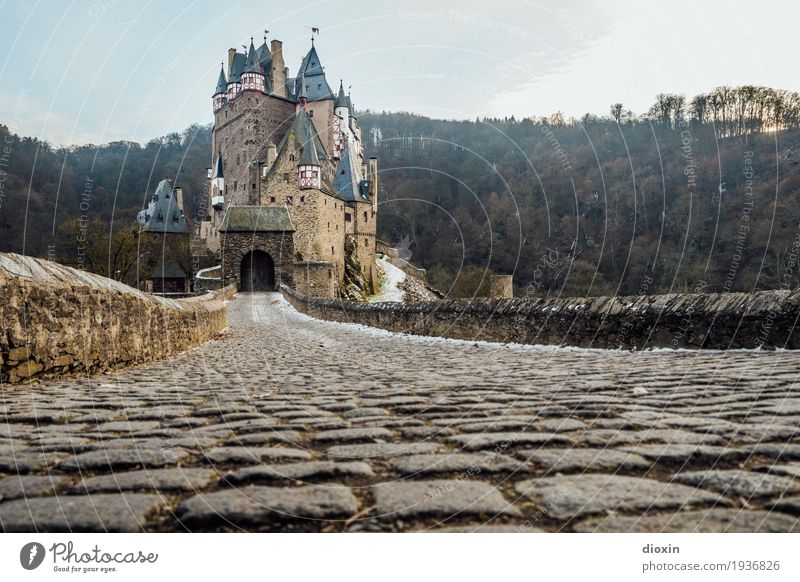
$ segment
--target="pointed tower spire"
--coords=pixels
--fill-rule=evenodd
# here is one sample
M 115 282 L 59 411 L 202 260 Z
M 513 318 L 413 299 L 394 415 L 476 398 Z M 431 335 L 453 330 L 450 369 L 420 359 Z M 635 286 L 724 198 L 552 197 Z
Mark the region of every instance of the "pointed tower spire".
M 216 88 L 214 93 L 212 96 L 214 113 L 218 111 L 224 106 L 227 101 L 226 97 L 227 93 L 227 82 L 224 71 L 224 64 L 221 63 L 221 68 Z
M 241 76 L 244 91 L 256 91 L 265 92 L 265 77 L 254 46 L 252 36 L 244 69 Z
M 347 108 L 348 106 L 346 97 L 344 92 L 343 83 L 341 79 L 337 97 L 334 106 L 335 109 L 342 108 Z

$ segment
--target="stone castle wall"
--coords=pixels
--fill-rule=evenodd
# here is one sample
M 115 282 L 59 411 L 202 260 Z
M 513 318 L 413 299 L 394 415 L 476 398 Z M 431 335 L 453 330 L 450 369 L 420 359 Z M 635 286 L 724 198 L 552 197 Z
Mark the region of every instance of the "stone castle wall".
M 288 129 L 295 111 L 295 105 L 290 101 L 251 92 L 244 92 L 234 100 L 215 113 L 215 123 L 213 133 L 213 150 L 212 157 L 216 158 L 216 152 L 221 151 L 225 178 L 225 201 L 226 207 L 232 203 L 239 205 L 258 204 L 260 175 L 258 164 L 250 164 L 255 160 L 266 155 L 269 142 L 277 143 Z
M 677 294 L 653 296 L 534 299 L 445 300 L 411 304 L 389 303 L 358 303 L 309 298 L 285 286 L 280 289 L 289 302 L 300 311 L 314 317 L 336 321 L 357 323 L 397 332 L 461 339 L 619 349 L 670 348 L 711 348 L 715 349 L 766 348 L 800 349 L 800 292 L 776 291 L 718 294 Z
M 227 326 L 226 310 L 222 300 L 230 295 L 230 289 L 192 299 L 176 300 L 152 296 L 102 276 L 87 273 L 45 260 L 8 253 L 0 253 L 0 369 L 1 383 L 19 383 L 35 377 L 103 372 L 112 369 L 169 357 L 213 338 Z

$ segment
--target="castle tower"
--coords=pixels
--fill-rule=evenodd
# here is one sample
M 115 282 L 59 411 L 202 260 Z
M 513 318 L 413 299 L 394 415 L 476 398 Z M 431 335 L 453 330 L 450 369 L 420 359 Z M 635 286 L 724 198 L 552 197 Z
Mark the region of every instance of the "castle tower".
M 212 97 L 213 103 L 213 108 L 214 112 L 218 111 L 226 104 L 227 100 L 226 96 L 227 92 L 227 81 L 224 72 L 224 68 L 221 64 L 221 68 L 216 88 Z
M 321 165 L 317 153 L 314 141 L 314 137 L 311 123 L 308 120 L 305 124 L 305 134 L 302 138 L 302 153 L 298 170 L 298 184 L 300 189 L 321 188 Z M 299 115 L 306 115 L 305 111 L 301 111 Z
M 216 210 L 221 210 L 224 206 L 224 181 L 222 157 L 221 153 L 218 153 L 211 177 L 211 201 L 212 207 Z
M 251 39 L 248 54 L 244 69 L 241 75 L 241 83 L 243 91 L 267 92 L 266 78 L 256 53 L 252 38 Z

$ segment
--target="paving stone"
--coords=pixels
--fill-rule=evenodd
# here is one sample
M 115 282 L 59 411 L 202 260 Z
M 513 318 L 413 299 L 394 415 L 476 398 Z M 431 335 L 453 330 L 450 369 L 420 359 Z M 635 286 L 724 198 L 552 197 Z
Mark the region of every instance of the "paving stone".
M 83 453 L 66 458 L 57 463 L 56 468 L 60 470 L 72 472 L 77 471 L 83 472 L 90 471 L 113 471 L 141 466 L 154 468 L 174 464 L 189 457 L 188 453 L 178 448 L 165 448 L 161 449 L 147 448 L 103 448 L 105 449 Z
M 743 497 L 748 499 L 752 498 L 767 497 L 774 498 L 782 495 L 800 492 L 800 482 L 787 477 L 737 470 L 714 470 L 710 471 L 696 471 L 679 473 L 673 477 L 674 481 L 706 489 L 710 489 L 721 493 Z
M 567 520 L 583 515 L 617 511 L 676 509 L 686 506 L 703 504 L 726 503 L 718 495 L 683 485 L 672 483 L 666 483 L 644 478 L 602 474 L 583 474 L 579 475 L 546 477 L 541 479 L 522 481 L 515 486 L 519 494 L 541 504 L 546 508 L 549 515 L 558 519 Z
M 126 472 L 116 472 L 110 475 L 105 475 L 86 478 L 74 486 L 70 491 L 77 494 L 116 491 L 159 491 L 163 492 L 180 491 L 196 491 L 216 481 L 218 476 L 215 470 L 196 468 L 168 468 L 166 469 L 142 470 Z
M 294 444 L 301 440 L 301 436 L 300 432 L 292 430 L 283 430 L 279 431 L 272 431 L 260 433 L 256 433 L 241 435 L 237 435 L 223 442 L 225 446 L 241 446 L 258 445 L 270 443 L 285 443 Z
M 482 519 L 500 515 L 519 515 L 519 510 L 504 498 L 492 485 L 477 481 L 455 480 L 432 480 L 430 481 L 402 481 L 382 483 L 373 487 L 379 519 L 390 520 L 414 518 L 432 517 L 443 520 L 468 516 L 477 516 Z
M 538 467 L 553 473 L 595 472 L 604 471 L 613 472 L 621 470 L 630 471 L 642 471 L 648 469 L 652 463 L 638 454 L 610 449 L 572 448 L 566 449 L 546 449 L 522 450 L 517 453 L 518 458 L 528 460 Z
M 772 509 L 776 511 L 788 513 L 795 516 L 800 516 L 800 495 L 795 497 L 786 497 L 771 505 Z
M 489 525 L 480 523 L 475 525 L 437 528 L 433 529 L 417 530 L 428 533 L 546 533 L 545 530 L 535 527 L 523 524 L 517 525 Z
M 311 462 L 304 462 L 274 465 L 264 465 L 239 469 L 224 476 L 224 480 L 233 484 L 273 481 L 303 481 L 350 477 L 363 478 L 374 477 L 375 475 L 370 466 L 364 462 L 309 461 Z
M 17 473 L 21 474 L 44 470 L 46 467 L 51 466 L 60 458 L 64 457 L 64 454 L 56 452 L 56 453 L 45 452 L 32 448 L 21 449 L 16 448 L 0 454 L 0 472 Z
M 764 456 L 778 460 L 800 460 L 800 444 L 788 443 L 760 443 L 755 445 L 745 446 L 743 448 L 754 455 Z
M 0 527 L 6 532 L 138 532 L 145 524 L 149 516 L 166 504 L 165 500 L 158 494 L 102 494 L 19 499 L 0 503 Z
M 357 512 L 357 500 L 348 487 L 336 486 L 307 485 L 299 487 L 279 487 L 247 486 L 236 489 L 196 495 L 181 503 L 177 512 L 183 522 L 190 527 L 206 527 L 216 525 L 231 525 L 240 527 L 261 526 L 274 522 L 295 521 L 313 527 L 318 519 L 346 519 Z
M 408 455 L 395 458 L 389 463 L 392 470 L 402 475 L 416 475 L 442 473 L 461 473 L 470 478 L 477 478 L 482 474 L 488 474 L 500 472 L 516 472 L 525 470 L 525 465 L 507 456 L 489 452 L 485 453 L 424 454 L 420 455 Z
M 572 440 L 567 435 L 551 433 L 515 433 L 487 433 L 456 435 L 446 439 L 470 451 L 493 448 L 504 449 L 520 445 L 572 444 Z
M 6 500 L 24 497 L 36 497 L 54 494 L 62 489 L 70 483 L 72 479 L 68 477 L 55 475 L 12 475 L 0 478 L 0 500 Z
M 754 470 L 767 472 L 772 474 L 785 476 L 800 479 L 800 463 L 788 463 L 790 464 L 770 465 L 760 466 L 754 467 Z
M 535 423 L 535 429 L 539 431 L 548 432 L 563 432 L 581 430 L 586 429 L 586 424 L 579 420 L 571 418 L 553 418 L 549 419 L 539 420 Z
M 574 531 L 586 533 L 598 532 L 613 533 L 778 533 L 800 532 L 800 520 L 772 511 L 719 508 L 706 509 L 656 514 L 649 514 L 642 516 L 622 516 L 616 515 L 599 518 L 590 518 L 577 523 L 573 527 Z
M 105 422 L 97 426 L 94 430 L 101 432 L 129 432 L 154 429 L 161 424 L 157 421 L 117 421 L 115 422 Z
M 673 444 L 647 444 L 643 445 L 619 447 L 621 451 L 637 454 L 649 460 L 669 464 L 681 464 L 691 461 L 706 461 L 711 464 L 724 461 L 736 461 L 745 459 L 750 455 L 745 449 L 735 449 L 723 447 L 687 444 L 683 445 Z
M 252 463 L 267 460 L 294 459 L 305 460 L 311 458 L 311 454 L 304 450 L 284 447 L 241 447 L 228 446 L 224 447 L 218 447 L 203 451 L 203 455 L 208 461 L 221 464 L 236 463 Z
M 440 449 L 439 444 L 432 442 L 419 442 L 415 443 L 380 443 L 341 445 L 331 447 L 326 450 L 326 455 L 331 458 L 338 458 L 342 459 L 351 458 L 357 459 L 372 458 L 388 458 L 402 455 L 406 455 L 428 453 L 434 452 Z
M 384 439 L 391 438 L 393 433 L 387 429 L 378 427 L 367 427 L 363 428 L 353 428 L 323 431 L 314 436 L 314 442 L 353 442 L 374 441 L 378 439 Z
M 358 408 L 349 410 L 343 414 L 344 417 L 352 419 L 357 418 L 363 417 L 378 416 L 386 416 L 390 414 L 386 409 L 375 407 L 366 407 L 364 408 Z

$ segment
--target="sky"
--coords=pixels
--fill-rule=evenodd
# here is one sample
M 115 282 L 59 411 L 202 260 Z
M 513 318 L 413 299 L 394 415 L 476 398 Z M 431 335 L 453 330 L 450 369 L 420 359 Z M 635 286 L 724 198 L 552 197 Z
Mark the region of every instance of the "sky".
M 433 1 L 339 0 L 277 1 L 223 0 L 0 0 L 0 105 L 0 122 L 15 132 L 62 145 L 129 140 L 142 142 L 197 123 L 212 122 L 211 95 L 228 48 L 248 44 L 251 37 L 283 40 L 284 57 L 292 75 L 310 46 L 311 26 L 321 29 L 315 43 L 333 90 L 342 78 L 358 110 L 413 112 L 437 118 L 458 119 L 541 116 L 560 111 L 569 116 L 607 114 L 610 104 L 620 102 L 638 114 L 646 111 L 660 92 L 682 93 L 690 97 L 720 85 L 757 84 L 798 91 L 800 75 L 794 36 L 800 17 L 800 4 L 792 0 L 757 3 L 750 1 L 536 0 Z

